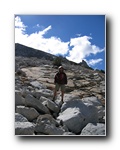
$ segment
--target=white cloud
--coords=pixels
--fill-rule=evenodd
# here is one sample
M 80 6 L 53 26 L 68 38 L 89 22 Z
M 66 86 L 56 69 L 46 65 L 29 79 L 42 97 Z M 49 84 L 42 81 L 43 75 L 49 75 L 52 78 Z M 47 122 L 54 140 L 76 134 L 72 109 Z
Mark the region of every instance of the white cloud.
M 15 28 L 20 29 L 22 32 L 23 34 L 27 26 L 25 26 L 21 20 L 21 18 L 17 16 L 16 18 L 15 16 Z
M 47 33 L 47 31 L 48 31 L 53 28 L 52 27 L 51 25 L 49 26 L 42 31 L 41 32 L 40 30 L 38 34 L 43 35 Z
M 93 66 L 97 64 L 98 63 L 102 62 L 104 60 L 100 58 L 98 59 L 92 59 L 88 61 L 87 60 L 88 65 Z
M 93 37 L 87 36 L 81 36 L 83 37 L 72 38 L 70 41 L 70 46 L 72 46 L 72 48 L 69 53 L 69 56 L 67 57 L 66 58 L 70 60 L 78 63 L 82 61 L 84 59 L 92 54 L 94 54 L 94 55 L 98 53 L 100 53 L 104 51 L 104 49 L 100 49 L 98 46 L 94 45 L 92 45 L 90 41 L 92 38 Z
M 69 49 L 68 44 L 70 43 L 68 42 L 64 42 L 59 38 L 56 37 L 44 38 L 44 35 L 47 34 L 48 31 L 52 29 L 52 26 L 51 25 L 44 29 L 44 30 L 30 34 L 31 35 L 26 34 L 22 31 L 25 31 L 26 26 L 23 23 L 19 17 L 16 17 L 15 20 L 15 43 L 18 43 L 31 47 L 48 52 L 55 55 L 60 53 L 61 54 L 63 55 L 67 53 Z M 36 25 L 39 26 L 41 25 Z

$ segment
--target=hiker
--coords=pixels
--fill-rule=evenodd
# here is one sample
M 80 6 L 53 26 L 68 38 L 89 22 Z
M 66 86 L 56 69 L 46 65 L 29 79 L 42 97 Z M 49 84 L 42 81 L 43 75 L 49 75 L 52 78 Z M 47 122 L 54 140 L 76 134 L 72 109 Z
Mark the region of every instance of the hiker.
M 55 87 L 53 99 L 54 102 L 57 94 L 57 92 L 60 88 L 61 90 L 61 100 L 63 104 L 63 100 L 65 89 L 65 84 L 67 84 L 67 77 L 64 71 L 64 69 L 61 65 L 58 69 L 59 69 L 58 74 L 57 72 L 54 79 Z

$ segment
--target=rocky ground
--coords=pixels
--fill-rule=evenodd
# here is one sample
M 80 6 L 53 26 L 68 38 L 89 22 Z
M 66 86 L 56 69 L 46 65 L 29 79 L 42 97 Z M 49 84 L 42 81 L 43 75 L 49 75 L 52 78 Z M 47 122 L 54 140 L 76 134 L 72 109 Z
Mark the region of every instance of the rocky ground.
M 34 57 L 34 58 L 15 57 L 15 135 L 64 135 L 62 136 L 69 135 L 85 136 L 88 135 L 99 135 L 106 136 L 106 127 L 105 112 L 106 108 L 105 103 L 106 105 L 105 98 L 105 74 L 102 72 L 97 70 L 97 71 L 80 66 L 69 63 L 64 63 L 62 64 L 65 69 L 68 79 L 68 83 L 66 86 L 66 92 L 64 98 L 64 102 L 62 105 L 60 97 L 60 91 L 54 103 L 52 100 L 54 88 L 54 76 L 58 69 L 52 65 L 52 61 L 43 58 L 39 59 Z

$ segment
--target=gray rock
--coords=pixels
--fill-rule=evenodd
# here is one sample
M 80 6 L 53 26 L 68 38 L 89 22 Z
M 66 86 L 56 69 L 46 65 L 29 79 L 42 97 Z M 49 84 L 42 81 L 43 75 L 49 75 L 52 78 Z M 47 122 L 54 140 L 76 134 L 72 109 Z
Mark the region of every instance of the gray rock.
M 33 81 L 29 83 L 34 87 L 39 89 L 43 89 L 47 87 L 46 86 L 42 84 L 37 81 Z
M 40 133 L 46 134 L 49 135 L 61 135 L 65 132 L 62 128 L 58 127 L 58 124 L 55 120 L 51 115 L 47 114 L 48 115 L 40 115 L 37 120 L 35 128 L 35 132 Z
M 103 106 L 99 106 L 97 107 L 98 111 L 98 115 L 99 119 L 102 119 L 105 115 L 105 108 Z
M 61 113 L 57 119 L 62 120 L 65 125 L 66 125 L 69 130 L 75 133 L 79 133 L 83 127 L 82 124 L 83 126 L 82 122 L 84 122 L 85 117 L 81 114 L 79 108 L 67 108 L 66 110 Z
M 21 114 L 26 117 L 29 121 L 33 121 L 35 119 L 39 116 L 39 114 L 34 108 L 30 107 L 21 106 L 17 106 L 16 111 L 16 112 Z
M 79 99 L 79 96 L 78 95 L 70 94 L 65 94 L 64 97 L 64 102 L 70 101 L 75 99 Z M 60 98 L 59 96 L 58 100 Z
M 103 92 L 102 91 L 100 87 L 92 87 L 94 88 L 90 89 L 90 92 L 99 93 Z
M 35 126 L 31 123 L 29 122 L 15 122 L 15 135 L 33 135 L 34 133 Z
M 86 97 L 81 100 L 85 103 L 93 104 L 91 105 L 98 106 L 102 106 L 102 104 L 100 100 L 98 99 L 96 99 L 98 98 L 93 96 L 91 97 Z
M 15 122 L 28 122 L 27 118 L 22 115 L 18 113 L 15 113 Z
M 49 99 L 42 96 L 41 95 L 40 100 L 41 102 L 51 110 L 54 112 L 58 113 L 59 112 L 59 108 L 54 102 Z
M 26 77 L 26 73 L 19 68 L 16 70 L 16 74 L 22 76 Z
M 105 135 L 105 124 L 98 123 L 94 124 L 92 123 L 88 123 L 84 128 L 81 133 L 81 135 Z
M 34 133 L 34 131 L 35 127 L 32 123 L 28 122 L 27 118 L 22 115 L 18 113 L 15 113 L 15 135 L 33 135 Z
M 40 96 L 43 96 L 47 98 L 53 97 L 53 91 L 52 91 L 48 89 L 39 89 L 41 90 L 37 90 L 37 91 L 33 93 L 35 97 L 40 98 Z
M 88 104 L 84 104 L 80 99 L 73 99 L 73 100 L 65 102 L 62 106 L 61 108 L 61 112 L 58 117 L 57 119 L 58 119 L 62 120 L 65 125 L 66 125 L 69 130 L 75 133 L 79 133 L 83 128 L 84 127 L 85 127 L 87 123 L 92 122 L 98 122 L 98 112 L 96 107 L 92 105 L 87 103 Z
M 25 99 L 25 102 L 26 106 L 35 108 L 38 112 L 43 113 L 49 114 L 50 113 L 47 107 L 46 107 L 37 99 L 32 96 L 33 95 L 28 94 Z
M 15 106 L 21 105 L 25 105 L 25 100 L 22 96 L 21 93 L 16 91 L 15 94 Z
M 90 104 L 96 107 L 98 111 L 98 117 L 99 119 L 103 118 L 104 115 L 105 117 L 105 107 L 103 107 L 101 102 L 98 98 L 94 97 L 85 97 L 87 98 L 83 98 L 82 101 L 86 104 Z
M 76 135 L 74 133 L 70 132 L 64 132 L 63 135 Z

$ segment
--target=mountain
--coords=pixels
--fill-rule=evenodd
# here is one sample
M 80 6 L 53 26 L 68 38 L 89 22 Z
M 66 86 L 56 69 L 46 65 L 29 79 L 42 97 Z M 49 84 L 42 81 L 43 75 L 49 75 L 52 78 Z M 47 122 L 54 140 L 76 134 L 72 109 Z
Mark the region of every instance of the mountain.
M 41 50 L 39 50 L 29 47 L 22 45 L 18 43 L 16 43 L 15 46 L 15 56 L 18 57 L 18 56 L 30 58 L 33 57 L 40 58 L 38 59 L 44 58 L 44 59 L 52 61 L 56 58 L 58 58 L 58 56 L 53 55 L 45 52 Z M 74 62 L 70 61 L 63 57 L 59 56 L 59 59 L 60 58 L 62 62 L 67 63 L 78 65 L 79 65 L 86 68 L 92 69 L 93 68 L 89 67 L 87 63 L 83 60 L 82 61 L 82 62 L 78 64 Z
M 53 59 L 55 56 L 51 54 L 44 52 L 40 50 L 35 49 L 30 47 L 25 46 L 18 43 L 16 43 L 15 46 L 15 56 L 30 57 L 32 57 L 43 58 L 43 57 L 50 60 L 54 60 Z

